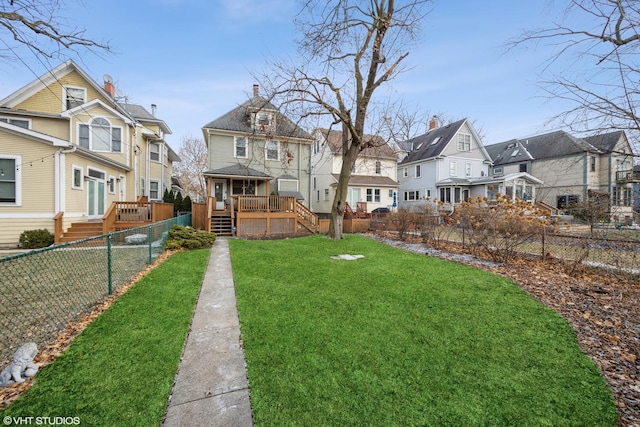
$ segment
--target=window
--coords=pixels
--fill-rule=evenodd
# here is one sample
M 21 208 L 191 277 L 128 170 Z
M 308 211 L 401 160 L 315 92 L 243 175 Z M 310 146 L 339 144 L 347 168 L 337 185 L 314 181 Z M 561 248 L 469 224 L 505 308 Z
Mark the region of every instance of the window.
M 19 205 L 21 204 L 20 195 L 20 180 L 21 174 L 19 166 L 20 162 L 20 156 L 2 156 L 0 159 L 0 204 L 10 204 Z
M 320 191 L 318 190 L 315 192 L 317 193 L 316 196 L 316 201 L 320 201 Z
M 317 178 L 315 177 L 313 177 L 313 189 L 316 189 L 317 187 Z
M 425 189 L 425 197 L 430 199 L 431 197 L 431 189 Z
M 381 163 L 380 161 L 376 161 L 375 164 L 375 173 L 377 174 L 381 174 Z
M 313 154 L 315 154 L 319 153 L 320 149 L 320 143 L 319 141 L 315 141 L 313 145 Z
M 611 202 L 612 206 L 619 206 L 620 204 L 620 189 L 621 188 L 613 186 L 615 187 L 612 187 L 612 192 L 611 194 L 612 200 Z
M 453 161 L 451 161 L 450 164 L 450 176 L 457 176 L 457 162 Z
M 595 156 L 591 156 L 590 159 L 590 171 L 592 172 L 596 172 L 596 158 Z
M 404 192 L 404 201 L 410 201 L 419 200 L 419 191 L 415 190 L 417 191 L 408 191 Z
M 152 142 L 149 146 L 149 159 L 152 161 L 159 162 L 160 160 L 160 148 L 159 144 L 153 143 Z
M 95 151 L 118 152 L 122 152 L 121 132 L 121 128 L 111 127 L 109 121 L 103 118 L 94 118 L 89 126 L 84 124 L 79 125 L 79 131 L 78 142 L 81 147 Z
M 232 195 L 255 195 L 255 181 L 247 180 L 233 180 L 232 191 Z
M 394 191 L 393 189 L 389 189 L 388 193 L 388 197 L 391 198 L 393 198 Z
M 115 194 L 115 187 L 116 189 L 115 181 L 115 177 L 111 176 L 110 175 L 108 182 L 108 189 L 109 193 L 114 194 Z
M 245 137 L 235 137 L 235 157 L 240 158 L 246 158 L 248 157 L 247 148 L 247 138 Z
M 374 202 L 378 203 L 382 200 L 381 199 L 380 189 L 373 189 L 370 188 L 366 189 L 366 201 L 369 202 Z
M 421 177 L 421 165 L 416 165 L 415 168 L 415 177 L 417 178 Z
M 266 157 L 269 160 L 279 160 L 279 146 L 278 142 L 271 140 L 267 139 L 265 147 Z
M 64 94 L 65 104 L 64 109 L 67 110 L 74 108 L 85 103 L 86 101 L 86 89 L 82 88 L 72 87 L 64 87 Z
M 451 190 L 450 186 L 445 188 L 440 188 L 440 201 L 446 203 L 451 203 Z
M 519 171 L 522 172 L 528 172 L 528 167 L 527 163 L 521 163 L 519 166 Z
M 9 124 L 27 129 L 31 128 L 30 127 L 30 123 L 29 120 L 23 119 L 4 118 L 0 118 L 0 122 L 8 123 Z
M 458 137 L 458 150 L 460 151 L 464 151 L 468 152 L 471 151 L 471 135 L 465 134 L 459 134 Z
M 631 206 L 632 204 L 632 189 L 627 187 L 626 186 L 623 190 L 623 205 L 626 206 Z
M 405 167 L 403 169 L 403 177 L 408 177 L 408 169 L 409 168 Z
M 140 184 L 140 193 L 141 195 L 145 195 L 145 178 L 143 177 L 141 177 Z
M 465 165 L 465 176 L 467 177 L 471 177 L 472 175 L 472 163 L 470 162 L 466 162 Z
M 329 189 L 325 189 L 324 192 L 324 200 L 327 201 L 329 200 Z
M 159 181 L 155 180 L 150 180 L 149 183 L 149 199 L 154 200 L 159 200 L 159 191 L 160 185 Z
M 275 116 L 273 112 L 268 112 L 260 111 L 254 114 L 254 130 L 261 132 L 266 132 L 275 131 Z
M 499 175 L 503 173 L 503 167 L 494 167 L 493 172 L 494 175 Z
M 73 170 L 72 174 L 73 174 L 72 188 L 77 189 L 82 189 L 83 176 L 83 172 L 82 168 L 77 166 L 73 166 L 72 168 Z

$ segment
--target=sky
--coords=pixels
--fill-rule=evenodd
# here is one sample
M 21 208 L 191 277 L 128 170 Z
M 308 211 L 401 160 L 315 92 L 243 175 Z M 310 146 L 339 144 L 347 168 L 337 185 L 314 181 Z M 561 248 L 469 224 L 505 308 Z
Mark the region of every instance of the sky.
M 269 59 L 296 56 L 295 33 L 292 22 L 296 12 L 296 2 L 292 0 L 67 0 L 61 13 L 70 25 L 85 28 L 87 37 L 100 41 L 108 41 L 115 53 L 84 53 L 82 57 L 70 56 L 100 85 L 106 73 L 112 77 L 117 89 L 125 95 L 130 103 L 139 104 L 151 111 L 151 104 L 157 104 L 156 116 L 166 122 L 173 132 L 165 138 L 176 153 L 185 137 L 202 137 L 201 127 L 243 103 L 250 95 L 257 76 L 265 70 Z M 567 106 L 548 100 L 537 84 L 543 63 L 551 56 L 550 46 L 507 51 L 504 44 L 526 30 L 548 26 L 556 17 L 560 5 L 547 0 L 530 1 L 496 0 L 436 0 L 423 25 L 419 45 L 411 48 L 406 63 L 408 69 L 386 85 L 384 96 L 399 99 L 425 116 L 440 114 L 453 120 L 467 118 L 481 131 L 485 145 L 556 130 L 545 123 Z M 60 64 L 63 60 L 44 60 L 27 51 L 20 50 L 20 61 L 0 61 L 0 100 Z

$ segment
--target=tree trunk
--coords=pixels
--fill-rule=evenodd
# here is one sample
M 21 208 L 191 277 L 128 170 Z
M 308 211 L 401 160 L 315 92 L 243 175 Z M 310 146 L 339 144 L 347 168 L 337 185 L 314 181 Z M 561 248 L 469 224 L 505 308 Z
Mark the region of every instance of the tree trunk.
M 343 239 L 343 225 L 344 213 L 346 209 L 346 200 L 348 192 L 348 186 L 352 168 L 355 163 L 357 156 L 360 150 L 358 146 L 351 143 L 343 156 L 343 162 L 333 203 L 331 212 L 330 223 L 328 233 L 328 237 L 335 239 Z

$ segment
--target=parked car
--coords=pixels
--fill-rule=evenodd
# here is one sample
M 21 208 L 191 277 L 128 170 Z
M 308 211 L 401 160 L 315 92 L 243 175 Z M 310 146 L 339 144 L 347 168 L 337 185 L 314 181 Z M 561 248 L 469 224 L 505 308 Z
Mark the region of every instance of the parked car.
M 373 210 L 372 209 L 372 214 L 379 215 L 385 215 L 389 213 L 390 213 L 390 209 L 385 207 L 380 207 Z

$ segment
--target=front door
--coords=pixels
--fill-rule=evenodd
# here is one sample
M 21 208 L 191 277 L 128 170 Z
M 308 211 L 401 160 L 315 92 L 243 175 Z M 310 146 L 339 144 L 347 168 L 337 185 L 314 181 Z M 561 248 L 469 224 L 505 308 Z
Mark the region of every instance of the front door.
M 97 219 L 103 217 L 105 210 L 105 182 L 95 179 L 90 179 L 87 181 L 88 193 L 88 205 L 87 209 L 89 219 Z
M 216 210 L 224 210 L 225 206 L 226 192 L 226 185 L 225 181 L 213 181 L 212 195 L 216 200 Z

